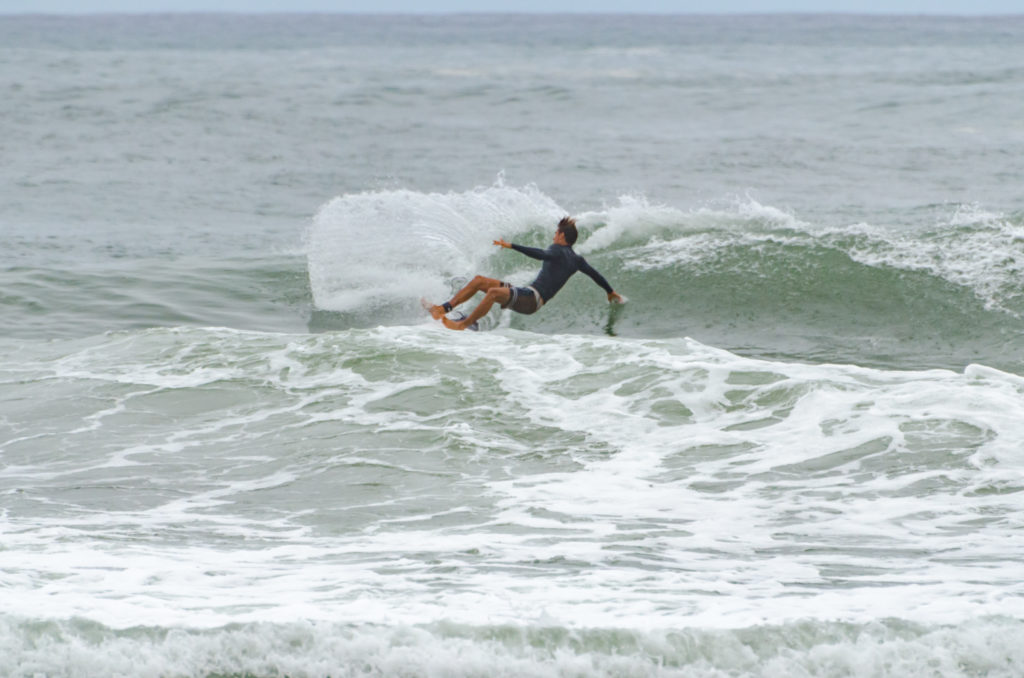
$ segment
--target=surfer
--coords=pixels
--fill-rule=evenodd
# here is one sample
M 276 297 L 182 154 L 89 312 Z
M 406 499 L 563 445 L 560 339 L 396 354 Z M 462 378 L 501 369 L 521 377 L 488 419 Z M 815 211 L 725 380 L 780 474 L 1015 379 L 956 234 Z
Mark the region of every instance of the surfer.
M 463 330 L 470 327 L 490 310 L 494 303 L 522 314 L 531 314 L 537 311 L 555 295 L 577 271 L 582 271 L 605 290 L 610 303 L 624 303 L 625 299 L 612 288 L 605 278 L 572 249 L 578 236 L 575 220 L 568 216 L 560 219 L 552 244 L 545 250 L 510 243 L 500 239 L 492 242 L 500 247 L 513 249 L 532 258 L 543 261 L 542 268 L 532 283 L 525 287 L 516 287 L 509 283 L 479 275 L 475 277 L 449 301 L 439 305 L 424 304 L 433 317 L 442 321 L 448 329 Z M 448 319 L 445 314 L 473 297 L 478 292 L 485 292 L 484 298 L 468 317 L 460 320 Z

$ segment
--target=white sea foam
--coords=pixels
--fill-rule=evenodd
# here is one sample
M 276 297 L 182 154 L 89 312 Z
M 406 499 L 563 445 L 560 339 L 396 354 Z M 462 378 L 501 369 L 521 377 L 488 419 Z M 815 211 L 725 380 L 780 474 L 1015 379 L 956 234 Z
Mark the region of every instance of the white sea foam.
M 644 242 L 668 230 L 677 231 L 685 221 L 685 213 L 678 209 L 667 205 L 652 205 L 646 197 L 628 195 L 619 197 L 619 204 L 600 211 L 586 212 L 580 215 L 578 223 L 582 228 L 592 227 L 596 223 L 603 224 L 584 240 L 577 249 L 584 254 L 600 251 L 616 245 L 621 246 L 623 240 Z
M 846 241 L 852 236 L 860 241 L 847 250 L 852 259 L 876 267 L 886 266 L 901 270 L 923 271 L 954 284 L 971 290 L 988 308 L 1009 310 L 1008 303 L 1019 300 L 1022 294 L 1020 282 L 1024 277 L 1024 225 L 1011 221 L 1004 216 L 985 212 L 973 207 L 961 206 L 948 218 L 931 229 L 915 229 L 907 232 L 861 224 L 825 233 L 826 237 L 835 241 Z
M 554 223 L 565 212 L 536 188 L 510 188 L 500 181 L 494 186 L 461 193 L 427 194 L 407 190 L 372 192 L 341 196 L 324 205 L 315 216 L 307 234 L 310 283 L 316 305 L 325 310 L 354 311 L 373 303 L 402 301 L 420 294 L 436 298 L 449 294 L 446 281 L 454 276 L 467 276 L 485 271 L 484 263 L 495 251 L 491 241 L 527 232 L 540 221 Z
M 56 454 L 30 455 L 41 439 L 15 438 L 2 442 L 4 487 L 28 490 L 0 519 L 6 611 L 27 618 L 88 618 L 117 629 L 152 623 L 210 629 L 224 624 L 313 620 L 350 623 L 419 624 L 445 619 L 474 625 L 498 623 L 644 629 L 686 626 L 730 628 L 807 619 L 869 621 L 889 617 L 954 624 L 985 615 L 1016 615 L 1023 596 L 1014 535 L 1021 525 L 1020 484 L 1024 384 L 1014 376 L 977 365 L 965 371 L 902 372 L 753 360 L 689 341 L 639 341 L 573 336 L 548 337 L 508 330 L 473 336 L 414 326 L 306 337 L 215 331 L 155 331 L 108 338 L 110 351 L 42 349 L 18 372 L 24 382 L 60 383 L 81 397 L 87 427 L 75 416 L 49 420 L 51 438 L 66 441 Z M 158 406 L 178 412 L 172 425 L 150 414 Z
M 80 622 L 23 625 L 12 617 L 0 617 L 0 671 L 13 678 L 43 675 L 55 677 L 130 676 L 145 678 L 170 675 L 199 678 L 210 675 L 289 676 L 300 678 L 323 676 L 481 676 L 544 678 L 570 677 L 597 678 L 628 675 L 701 678 L 777 678 L 782 676 L 839 675 L 860 678 L 891 674 L 909 678 L 988 676 L 992 678 L 1015 678 L 1024 659 L 1021 622 L 1007 619 L 974 620 L 957 626 L 912 626 L 893 621 L 859 626 L 812 623 L 712 631 L 687 628 L 641 632 L 627 630 L 585 631 L 548 627 L 382 626 L 311 623 L 237 625 L 211 630 L 140 628 L 123 634 Z

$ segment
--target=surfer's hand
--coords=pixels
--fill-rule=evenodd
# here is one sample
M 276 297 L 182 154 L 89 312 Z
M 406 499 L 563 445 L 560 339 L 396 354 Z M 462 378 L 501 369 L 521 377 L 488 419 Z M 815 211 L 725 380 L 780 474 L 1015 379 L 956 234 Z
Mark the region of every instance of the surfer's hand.
M 627 301 L 623 296 L 618 293 L 613 291 L 607 294 L 609 303 L 623 304 Z
M 497 239 L 493 241 L 493 244 L 505 248 L 511 248 L 511 244 L 503 239 Z

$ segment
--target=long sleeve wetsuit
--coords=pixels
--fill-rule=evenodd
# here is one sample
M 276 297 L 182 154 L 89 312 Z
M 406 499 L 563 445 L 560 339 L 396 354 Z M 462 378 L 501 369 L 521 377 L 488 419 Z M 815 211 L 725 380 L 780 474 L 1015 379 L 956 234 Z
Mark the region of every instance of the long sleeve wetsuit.
M 608 293 L 612 293 L 613 289 L 604 277 L 587 263 L 585 259 L 568 246 L 555 244 L 550 245 L 546 250 L 514 244 L 511 244 L 511 248 L 530 257 L 544 262 L 540 272 L 530 286 L 534 288 L 546 304 L 566 283 L 571 276 L 578 271 L 585 273 Z

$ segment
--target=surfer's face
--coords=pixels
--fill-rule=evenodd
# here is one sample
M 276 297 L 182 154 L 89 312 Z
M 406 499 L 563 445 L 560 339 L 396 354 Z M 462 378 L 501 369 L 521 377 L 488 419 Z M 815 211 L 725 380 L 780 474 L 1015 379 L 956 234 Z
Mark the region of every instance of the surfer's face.
M 558 230 L 555 235 L 553 241 L 556 244 L 566 246 L 568 244 L 562 231 Z

